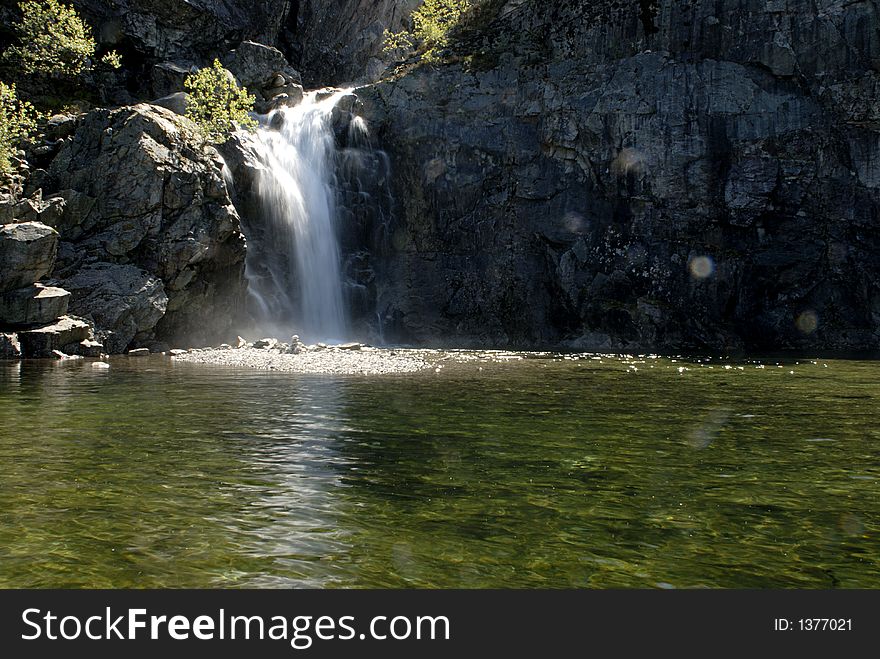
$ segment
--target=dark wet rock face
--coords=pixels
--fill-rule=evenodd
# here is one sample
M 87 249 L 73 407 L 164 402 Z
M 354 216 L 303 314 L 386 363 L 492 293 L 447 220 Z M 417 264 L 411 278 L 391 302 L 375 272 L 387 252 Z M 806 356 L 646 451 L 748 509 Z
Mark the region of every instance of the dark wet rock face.
M 289 0 L 265 0 L 260 2 L 234 0 L 74 0 L 73 4 L 93 26 L 98 41 L 108 45 L 127 44 L 142 54 L 166 60 L 220 56 L 243 41 L 250 40 L 272 44 L 276 42 L 288 11 Z
M 384 30 L 399 31 L 407 22 L 413 10 L 422 4 L 422 0 L 299 0 L 291 4 L 297 9 L 289 13 L 284 35 L 292 61 L 302 72 L 308 86 L 340 85 L 364 79 L 375 80 L 387 68 L 382 56 Z
M 65 286 L 73 294 L 75 302 L 72 310 L 79 315 L 91 317 L 102 331 L 103 344 L 109 353 L 121 353 L 134 343 L 142 344 L 152 342 L 155 337 L 156 326 L 166 313 L 168 302 L 162 280 L 132 265 L 116 265 L 99 263 L 83 267 L 65 281 Z
M 391 158 L 395 194 L 394 223 L 388 240 L 370 245 L 384 336 L 394 340 L 518 346 L 565 345 L 592 348 L 639 348 L 663 350 L 812 348 L 875 349 L 880 338 L 880 110 L 880 21 L 875 3 L 822 0 L 817 3 L 753 0 L 541 2 L 524 2 L 469 38 L 456 54 L 470 59 L 452 65 L 419 68 L 394 80 L 358 90 L 366 116 Z

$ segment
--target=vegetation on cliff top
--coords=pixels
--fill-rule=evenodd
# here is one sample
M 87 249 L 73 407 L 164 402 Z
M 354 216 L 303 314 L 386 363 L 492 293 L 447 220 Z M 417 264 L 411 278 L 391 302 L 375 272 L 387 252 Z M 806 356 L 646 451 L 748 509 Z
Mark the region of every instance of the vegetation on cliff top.
M 28 75 L 59 76 L 74 77 L 93 69 L 96 50 L 96 44 L 90 28 L 80 17 L 74 8 L 62 4 L 57 0 L 30 0 L 19 3 L 22 19 L 13 26 L 19 42 L 6 50 L 3 55 L 4 59 L 20 68 L 21 72 Z M 111 68 L 118 68 L 122 65 L 118 54 L 112 51 L 103 56 L 99 62 Z
M 123 62 L 114 50 L 97 58 L 97 46 L 91 30 L 74 9 L 56 0 L 27 0 L 19 3 L 22 18 L 12 26 L 17 42 L 5 50 L 0 58 L 5 66 L 3 71 L 21 84 L 21 88 L 0 82 L 0 173 L 7 173 L 12 166 L 12 157 L 18 144 L 34 133 L 40 115 L 29 100 L 37 104 L 41 109 L 67 107 L 74 98 L 83 94 L 81 88 L 85 75 L 97 70 L 119 69 Z
M 35 128 L 37 115 L 31 104 L 18 98 L 15 85 L 9 86 L 0 81 L 0 173 L 7 173 L 11 167 L 11 160 L 16 145 L 31 134 Z
M 250 130 L 256 127 L 256 122 L 248 115 L 253 109 L 256 98 L 249 94 L 246 88 L 239 87 L 231 73 L 223 67 L 219 61 L 215 60 L 212 66 L 203 69 L 189 76 L 184 83 L 190 97 L 187 104 L 186 116 L 194 121 L 208 140 L 215 143 L 224 141 L 228 135 L 238 127 Z
M 412 15 L 412 29 L 394 33 L 386 30 L 384 36 L 384 54 L 397 58 L 406 58 L 415 54 L 419 63 L 435 64 L 462 61 L 472 66 L 488 60 L 490 67 L 495 62 L 485 51 L 488 28 L 499 15 L 507 0 L 427 0 Z
M 421 50 L 421 59 L 426 62 L 434 62 L 439 60 L 439 51 L 448 45 L 450 31 L 458 24 L 462 17 L 474 4 L 474 0 L 426 0 L 423 5 L 413 12 L 412 17 L 413 27 L 412 31 L 405 30 L 395 33 L 386 30 L 384 36 L 384 48 L 386 53 L 408 51 L 416 48 Z

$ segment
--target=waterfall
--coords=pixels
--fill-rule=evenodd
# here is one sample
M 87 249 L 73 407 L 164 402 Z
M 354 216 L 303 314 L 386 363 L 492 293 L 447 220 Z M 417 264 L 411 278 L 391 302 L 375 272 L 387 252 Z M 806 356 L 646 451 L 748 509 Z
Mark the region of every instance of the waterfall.
M 348 326 L 345 309 L 338 237 L 335 180 L 337 149 L 333 124 L 334 108 L 349 91 L 309 92 L 298 106 L 279 109 L 262 118 L 257 137 L 264 167 L 257 179 L 256 191 L 260 204 L 263 223 L 259 240 L 262 246 L 249 251 L 247 272 L 251 297 L 255 303 L 254 314 L 260 330 L 281 337 L 295 332 L 308 341 L 340 341 L 347 338 Z

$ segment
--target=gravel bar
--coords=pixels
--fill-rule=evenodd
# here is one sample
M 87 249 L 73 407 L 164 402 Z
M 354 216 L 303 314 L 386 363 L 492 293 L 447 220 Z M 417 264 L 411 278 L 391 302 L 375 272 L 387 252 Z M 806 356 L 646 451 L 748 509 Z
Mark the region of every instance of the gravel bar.
M 341 349 L 330 346 L 325 348 L 308 348 L 297 354 L 293 354 L 272 349 L 247 347 L 222 349 L 196 349 L 171 357 L 174 361 L 179 362 L 312 374 L 345 375 L 375 375 L 415 373 L 433 368 L 426 351 L 398 349 L 361 348 L 353 349 Z

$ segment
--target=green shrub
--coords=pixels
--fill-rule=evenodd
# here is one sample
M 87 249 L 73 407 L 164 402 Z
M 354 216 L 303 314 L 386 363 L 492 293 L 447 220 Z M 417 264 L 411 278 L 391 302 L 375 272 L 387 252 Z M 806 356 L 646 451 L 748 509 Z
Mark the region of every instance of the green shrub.
M 409 50 L 416 47 L 422 49 L 422 60 L 429 62 L 438 61 L 439 51 L 447 45 L 450 30 L 458 24 L 463 14 L 471 8 L 474 0 L 425 0 L 424 4 L 412 14 L 413 28 L 412 32 L 406 31 L 392 33 L 386 30 L 384 36 L 384 48 L 386 53 L 401 50 Z
M 249 94 L 247 89 L 239 87 L 231 73 L 215 60 L 213 66 L 205 68 L 187 77 L 184 85 L 190 96 L 187 103 L 186 116 L 195 122 L 208 140 L 215 143 L 223 142 L 237 127 L 253 130 L 257 124 L 249 115 L 255 103 L 255 97 Z
M 0 81 L 0 173 L 7 173 L 11 167 L 11 159 L 16 147 L 20 141 L 27 138 L 34 130 L 36 126 L 36 112 L 31 104 L 18 98 L 15 85 L 8 86 Z
M 18 66 L 24 74 L 76 76 L 90 69 L 96 46 L 91 30 L 72 7 L 65 6 L 57 0 L 30 0 L 18 3 L 22 13 L 22 20 L 13 26 L 20 44 L 12 46 L 4 54 L 4 58 Z
M 102 56 L 101 63 L 106 67 L 110 69 L 120 69 L 122 66 L 122 60 L 120 55 L 115 50 L 111 50 Z

